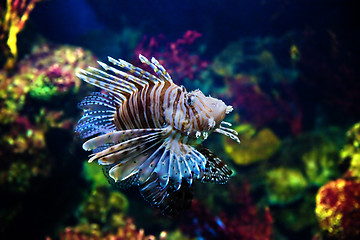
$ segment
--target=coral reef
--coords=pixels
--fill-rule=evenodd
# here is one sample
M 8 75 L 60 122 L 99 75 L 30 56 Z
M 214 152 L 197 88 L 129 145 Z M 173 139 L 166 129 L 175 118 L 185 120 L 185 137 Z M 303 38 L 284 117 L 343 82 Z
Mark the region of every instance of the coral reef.
M 61 233 L 60 238 L 62 240 L 96 240 L 100 239 L 123 240 L 154 240 L 158 239 L 152 235 L 145 235 L 144 230 L 140 229 L 138 230 L 134 224 L 132 218 L 126 219 L 126 223 L 123 227 L 119 227 L 116 233 L 103 233 L 98 230 L 95 226 L 90 225 L 86 226 L 82 226 L 81 228 L 72 228 L 68 227 Z M 167 232 L 162 232 L 159 237 L 158 240 L 163 240 L 167 239 Z
M 129 203 L 125 196 L 121 193 L 115 190 L 110 190 L 108 186 L 97 186 L 92 193 L 83 204 L 80 210 L 79 215 L 80 219 L 79 224 L 74 227 L 67 227 L 60 233 L 60 239 L 66 240 L 79 239 L 115 239 L 134 240 L 157 239 L 151 235 L 146 236 L 143 229 L 137 229 L 132 218 L 127 217 L 126 213 Z M 167 233 L 163 231 L 158 239 L 167 239 Z
M 98 239 L 241 239 L 245 240 L 258 239 L 360 239 L 360 87 L 358 10 L 352 6 L 354 1 L 305 2 L 301 1 L 187 1 L 145 1 L 89 0 L 72 1 L 2 0 L 0 6 L 0 123 L 0 239 L 59 239 L 67 240 Z M 96 65 L 95 57 L 83 47 L 89 48 L 102 59 L 109 55 L 115 58 L 132 59 L 134 65 L 138 64 L 137 54 L 157 58 L 169 72 L 175 83 L 184 85 L 189 91 L 198 88 L 234 107 L 234 111 L 227 121 L 233 123 L 241 141 L 240 145 L 215 133 L 204 143 L 212 146 L 216 153 L 234 171 L 228 184 L 221 185 L 194 183 L 195 197 L 191 210 L 171 218 L 165 217 L 145 205 L 136 189 L 114 190 L 109 187 L 99 165 L 86 163 L 87 155 L 73 131 L 74 123 L 81 117 L 76 105 L 88 92 L 96 89 L 82 83 L 75 75 L 76 69 Z M 48 39 L 59 43 L 78 44 L 84 48 L 40 43 Z
M 319 187 L 331 180 L 338 178 L 341 174 L 339 167 L 339 160 L 338 153 L 341 148 L 343 132 L 340 128 L 325 128 L 320 131 L 316 131 L 305 133 L 295 137 L 283 139 L 281 148 L 275 156 L 270 161 L 265 163 L 264 178 L 266 197 L 265 201 L 270 204 L 272 215 L 277 220 L 275 223 L 276 228 L 286 235 L 290 232 L 293 234 L 301 234 L 306 238 L 312 238 L 313 232 L 317 231 L 316 224 L 317 221 L 314 213 L 316 192 Z
M 300 169 L 304 174 L 309 186 L 319 187 L 331 180 L 338 178 L 341 174 L 339 168 L 339 159 L 338 152 L 340 151 L 343 141 L 342 142 L 343 130 L 336 128 L 331 128 L 327 129 L 323 129 L 321 132 L 317 131 L 305 133 L 299 136 L 287 139 L 282 142 L 281 150 L 277 159 L 277 164 L 280 166 L 287 166 Z
M 341 160 L 345 163 L 346 162 L 350 164 L 347 174 L 348 176 L 357 178 L 358 180 L 360 177 L 360 123 L 356 123 L 346 134 L 347 138 L 347 142 L 343 148 L 340 153 Z
M 212 69 L 218 74 L 226 78 L 230 78 L 235 77 L 240 74 L 258 76 L 260 82 L 280 82 L 285 80 L 293 83 L 297 79 L 298 71 L 291 66 L 290 61 L 291 57 L 282 59 L 278 54 L 288 53 L 291 50 L 293 34 L 287 34 L 278 38 L 267 37 L 263 38 L 249 37 L 243 38 L 230 44 L 226 47 L 215 57 Z
M 248 125 L 240 125 L 234 128 L 240 135 L 239 136 L 242 142 L 240 145 L 233 141 L 232 140 L 224 139 L 224 147 L 225 151 L 231 158 L 236 164 L 242 165 L 246 165 L 254 163 L 265 160 L 271 157 L 279 148 L 281 144 L 279 139 L 271 130 L 266 128 L 256 131 L 252 126 Z M 249 126 L 248 128 L 244 128 L 245 126 Z
M 88 198 L 83 205 L 79 214 L 81 219 L 81 225 L 90 226 L 95 227 L 103 232 L 110 231 L 115 231 L 117 227 L 125 225 L 125 213 L 128 207 L 128 201 L 124 195 L 117 191 L 110 191 L 108 187 L 104 186 L 97 186 Z
M 302 129 L 302 110 L 292 85 L 296 80 L 299 73 L 287 63 L 278 64 L 278 57 L 274 56 L 276 48 L 283 48 L 288 45 L 290 36 L 284 36 L 283 39 L 275 39 L 269 38 L 265 39 L 253 38 L 248 38 L 237 41 L 231 44 L 215 57 L 212 67 L 213 72 L 226 79 L 228 90 L 224 95 L 230 98 L 231 103 L 240 114 L 243 120 L 257 127 L 280 125 L 283 132 L 286 131 L 292 134 L 300 134 Z M 285 124 L 289 129 L 284 129 Z M 279 45 L 284 44 L 284 46 Z
M 7 58 L 4 68 L 9 70 L 14 68 L 16 63 L 18 54 L 17 43 L 17 37 L 18 33 L 22 31 L 28 18 L 30 14 L 34 8 L 36 3 L 42 0 L 7 0 L 6 5 L 6 9 L 4 12 L 0 7 L 0 14 L 5 15 L 0 18 L 0 31 L 1 29 L 0 38 L 0 46 L 4 52 Z
M 195 31 L 187 30 L 182 38 L 177 39 L 175 42 L 169 42 L 162 34 L 157 37 L 150 37 L 145 36 L 135 49 L 135 56 L 141 54 L 147 57 L 155 57 L 167 70 L 175 82 L 179 85 L 184 83 L 185 79 L 193 80 L 199 77 L 201 72 L 209 66 L 208 61 L 201 59 L 199 55 L 190 52 L 190 46 L 192 46 L 195 40 L 202 36 L 201 34 Z
M 320 188 L 316 197 L 316 208 L 315 212 L 321 228 L 324 231 L 325 235 L 331 239 L 356 239 L 360 237 L 360 221 L 358 221 L 360 214 L 360 193 L 359 168 L 360 156 L 359 152 L 360 140 L 360 124 L 356 123 L 347 131 L 346 136 L 347 138 L 346 143 L 340 152 L 340 157 L 343 165 L 348 165 L 348 168 L 343 177 L 329 182 Z
M 77 94 L 80 82 L 75 75 L 75 68 L 95 64 L 95 60 L 91 53 L 76 47 L 42 44 L 35 48 L 33 53 L 18 63 L 12 75 L 4 71 L 0 71 L 0 130 L 1 134 L 0 145 L 0 195 L 9 197 L 1 200 L 9 207 L 0 213 L 0 218 L 6 222 L 0 226 L 0 234 L 5 236 L 13 232 L 19 235 L 26 234 L 28 229 L 34 228 L 35 223 L 43 226 L 42 230 L 32 231 L 34 238 L 44 237 L 45 231 L 53 231 L 57 224 L 69 215 L 68 211 L 72 211 L 86 194 L 88 190 L 88 185 L 81 175 L 82 167 L 81 153 L 73 136 L 73 126 L 78 114 L 75 107 L 78 100 Z M 57 221 L 47 221 L 45 215 L 50 213 Z M 48 204 L 43 203 L 52 201 L 58 207 L 54 209 Z M 15 231 L 18 225 L 23 225 L 24 232 Z M 90 91 L 83 87 L 82 91 Z
M 88 64 L 94 64 L 95 60 L 91 53 L 79 48 L 66 46 L 58 47 L 47 44 L 42 44 L 34 49 L 33 53 L 19 63 L 15 74 L 7 77 L 7 72 L 3 71 L 0 72 L 0 124 L 7 124 L 15 121 L 20 111 L 27 107 L 26 104 L 30 99 L 34 99 L 48 101 L 55 96 L 65 95 L 71 92 L 75 93 L 79 89 L 80 81 L 75 75 L 75 68 L 84 68 Z
M 356 180 L 337 179 L 328 183 L 319 189 L 316 198 L 316 215 L 323 231 L 330 237 L 334 239 L 358 239 L 360 236 L 360 182 Z
M 307 186 L 307 181 L 300 171 L 298 170 L 286 168 L 276 168 L 268 171 L 266 178 L 266 187 L 268 195 L 268 201 L 273 204 L 284 204 L 292 202 L 300 197 L 302 197 Z
M 75 69 L 78 67 L 84 67 L 84 64 L 90 64 L 94 63 L 94 59 L 91 54 L 80 48 L 51 46 L 47 44 L 43 44 L 34 50 L 32 54 L 18 64 L 16 74 L 7 77 L 5 72 L 0 72 L 0 124 L 3 129 L 1 143 L 3 149 L 0 153 L 3 156 L 15 154 L 12 159 L 22 159 L 21 154 L 40 155 L 46 147 L 45 136 L 48 131 L 53 128 L 61 128 L 71 132 L 74 119 L 66 118 L 62 106 L 51 101 L 56 97 L 62 98 L 78 91 L 80 82 L 75 75 Z M 35 168 L 37 173 L 44 173 L 47 164 L 39 164 L 43 160 L 31 167 L 28 165 L 29 170 Z M 2 167 L 1 176 L 5 184 L 7 176 L 12 174 Z M 10 164 L 16 164 L 16 161 L 10 159 L 2 163 L 13 169 Z M 43 101 L 38 106 L 34 106 L 37 101 Z M 26 184 L 27 181 L 21 181 L 20 184 Z M 41 157 L 33 160 L 38 161 Z M 26 163 L 31 164 L 32 161 Z
M 304 167 L 304 171 L 307 179 L 312 186 L 317 186 L 317 187 L 321 186 L 330 180 L 335 178 L 339 174 L 338 170 L 339 162 L 338 152 L 339 150 L 337 146 L 333 142 L 329 141 L 320 142 L 311 149 L 311 150 L 303 152 L 301 155 L 302 162 Z
M 220 213 L 219 215 L 213 215 L 200 201 L 193 201 L 192 209 L 188 211 L 181 227 L 182 231 L 190 235 L 190 237 L 194 237 L 202 239 L 240 239 L 249 240 L 272 239 L 273 231 L 272 226 L 273 220 L 270 212 L 268 208 L 265 208 L 263 214 L 259 213 L 258 207 L 254 205 L 250 195 L 250 186 L 248 183 L 244 183 L 240 191 L 239 187 L 232 185 L 230 189 L 231 193 L 231 204 L 227 206 L 229 211 Z M 223 209 L 227 208 L 224 205 Z

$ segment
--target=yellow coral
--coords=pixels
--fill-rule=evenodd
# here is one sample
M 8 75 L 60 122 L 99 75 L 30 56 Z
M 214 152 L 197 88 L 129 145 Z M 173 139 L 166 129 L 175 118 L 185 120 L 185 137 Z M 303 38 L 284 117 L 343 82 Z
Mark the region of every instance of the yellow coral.
M 331 142 L 326 142 L 313 147 L 310 151 L 304 153 L 301 157 L 305 167 L 305 172 L 308 179 L 310 183 L 320 186 L 326 183 L 330 179 L 336 175 L 337 164 L 338 162 L 337 151 L 338 151 L 335 144 Z
M 343 231 L 341 224 L 342 220 L 342 215 L 340 211 L 336 211 L 344 201 L 345 197 L 343 192 L 344 190 L 344 186 L 346 185 L 346 181 L 340 178 L 339 180 L 331 182 L 319 189 L 318 193 L 316 197 L 316 207 L 315 212 L 318 219 L 320 223 L 321 229 L 328 231 L 332 235 L 336 235 Z M 332 207 L 328 202 L 324 202 L 324 197 L 326 197 L 326 193 L 327 189 L 336 189 L 337 194 L 340 194 L 337 196 L 337 201 L 333 203 Z
M 276 204 L 282 204 L 289 203 L 297 199 L 301 196 L 308 185 L 307 181 L 301 172 L 301 171 L 294 169 L 282 167 L 270 170 L 266 175 L 266 189 L 268 194 L 269 202 Z
M 353 177 L 360 178 L 360 123 L 356 123 L 347 133 L 347 143 L 343 148 L 340 153 L 340 157 L 342 161 L 349 160 L 350 162 L 350 166 L 348 170 L 349 174 Z
M 235 128 L 240 134 L 240 138 L 242 142 L 240 145 L 229 140 L 225 138 L 225 150 L 228 155 L 232 158 L 235 163 L 241 165 L 245 165 L 265 160 L 272 156 L 280 147 L 281 143 L 277 136 L 269 129 L 263 129 L 258 132 L 253 128 L 249 125 L 241 125 Z
M 4 20 L 0 26 L 3 33 L 0 36 L 0 40 L 2 38 L 6 38 L 5 32 L 7 32 L 7 41 L 6 42 L 9 49 L 8 57 L 7 61 L 5 65 L 5 69 L 10 69 L 14 68 L 17 58 L 18 53 L 17 46 L 17 34 L 24 28 L 25 24 L 29 17 L 29 15 L 34 8 L 36 3 L 41 0 L 33 0 L 29 1 L 23 0 L 21 1 L 7 0 L 6 8 L 6 12 L 4 18 Z

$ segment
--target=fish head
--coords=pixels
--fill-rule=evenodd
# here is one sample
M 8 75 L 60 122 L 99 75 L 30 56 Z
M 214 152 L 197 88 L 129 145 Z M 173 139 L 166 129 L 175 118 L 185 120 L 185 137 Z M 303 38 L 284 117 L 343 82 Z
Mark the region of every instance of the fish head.
M 201 137 L 205 138 L 215 129 L 219 127 L 225 116 L 233 110 L 232 106 L 228 106 L 221 100 L 214 98 L 210 96 L 205 96 L 200 90 L 196 90 L 186 94 L 186 96 L 184 99 L 186 105 L 190 113 L 188 121 L 190 126 L 189 131 L 191 132 L 187 135 L 195 136 L 197 138 Z

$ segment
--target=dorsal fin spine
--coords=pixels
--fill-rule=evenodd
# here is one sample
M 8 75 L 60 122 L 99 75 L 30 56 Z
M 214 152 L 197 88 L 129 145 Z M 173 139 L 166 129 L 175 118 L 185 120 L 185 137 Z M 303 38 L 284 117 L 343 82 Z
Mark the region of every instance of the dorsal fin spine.
M 120 70 L 110 66 L 104 63 L 100 62 L 99 61 L 99 65 L 105 69 L 105 70 L 110 71 L 118 77 L 128 83 L 135 87 L 134 83 L 135 84 L 139 85 L 142 87 L 149 83 L 136 77 L 130 75 Z M 114 61 L 117 62 L 116 60 L 110 57 L 108 57 L 110 62 L 116 66 L 120 66 L 121 68 L 121 65 L 115 64 Z
M 84 81 L 90 84 L 105 90 L 109 92 L 114 94 L 114 96 L 121 98 L 122 102 L 126 100 L 126 97 L 113 86 L 108 84 L 92 78 L 88 76 L 87 75 L 87 71 L 80 69 L 79 72 L 75 73 L 77 74 L 75 75 Z
M 161 80 L 157 78 L 153 75 L 142 69 L 138 68 L 123 60 L 119 61 L 113 58 L 109 57 L 108 56 L 108 61 L 112 63 L 114 65 L 124 69 L 129 72 L 132 74 L 131 75 L 124 72 L 120 70 L 113 68 L 111 70 L 115 69 L 115 72 L 120 74 L 124 76 L 126 75 L 129 77 L 131 76 L 130 80 L 142 85 L 146 84 L 150 81 L 154 83 L 156 83 L 160 81 Z
M 119 59 L 118 58 L 118 63 L 121 64 L 121 67 L 128 71 L 132 74 L 140 79 L 144 79 L 147 81 L 151 81 L 155 83 L 160 81 L 162 81 L 152 74 L 127 62 L 125 60 Z
M 85 73 L 95 80 L 99 80 L 98 81 L 113 87 L 113 89 L 114 89 L 120 92 L 125 93 L 131 94 L 136 88 L 134 89 L 130 88 L 128 84 L 115 76 L 110 75 L 102 71 L 95 68 L 89 67 L 90 70 L 95 72 L 85 71 L 83 72 Z

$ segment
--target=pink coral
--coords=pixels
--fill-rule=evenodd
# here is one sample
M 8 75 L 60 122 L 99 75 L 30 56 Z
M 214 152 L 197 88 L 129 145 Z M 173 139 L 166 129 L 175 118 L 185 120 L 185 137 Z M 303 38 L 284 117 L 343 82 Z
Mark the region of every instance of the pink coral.
M 207 68 L 209 64 L 208 61 L 201 59 L 199 55 L 193 54 L 190 53 L 189 49 L 198 38 L 201 37 L 201 34 L 195 31 L 188 30 L 182 37 L 174 42 L 168 42 L 163 34 L 156 37 L 150 37 L 144 36 L 143 40 L 139 43 L 135 50 L 135 55 L 137 56 L 141 54 L 147 57 L 154 57 L 164 66 L 175 81 L 180 84 L 187 78 L 192 80 L 199 76 L 199 73 L 203 70 Z
M 77 68 L 86 68 L 86 64 L 93 65 L 95 64 L 95 59 L 91 53 L 79 47 L 61 46 L 57 46 L 49 44 L 43 44 L 36 47 L 31 55 L 27 57 L 18 64 L 18 69 L 17 74 L 26 74 L 27 76 L 31 76 L 32 80 L 29 80 L 29 84 L 31 83 L 36 84 L 35 79 L 41 79 L 42 82 L 55 86 L 56 92 L 61 93 L 71 90 L 73 88 L 78 88 L 80 85 L 80 80 L 75 75 Z

